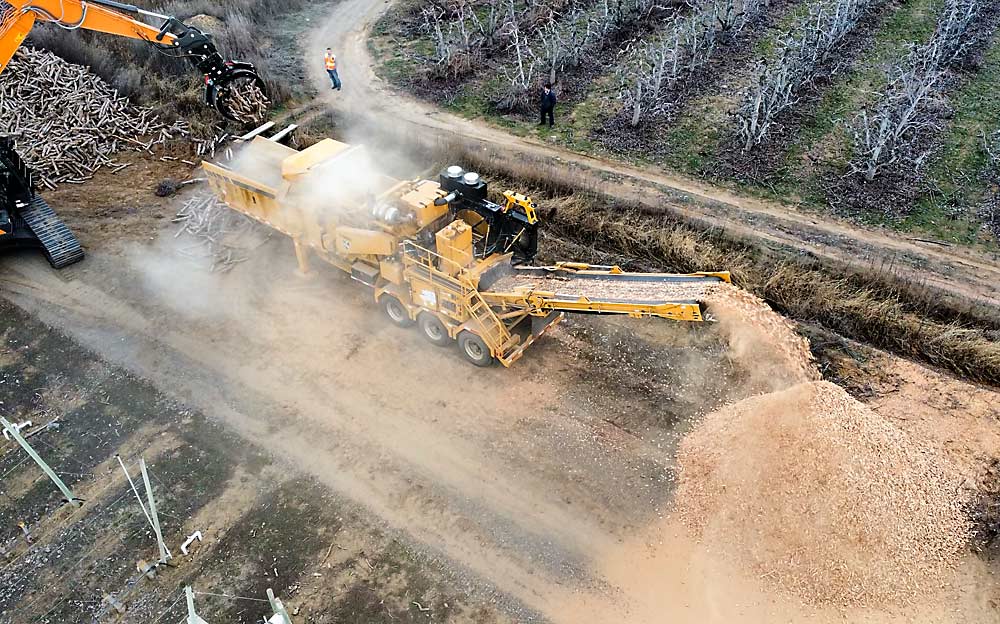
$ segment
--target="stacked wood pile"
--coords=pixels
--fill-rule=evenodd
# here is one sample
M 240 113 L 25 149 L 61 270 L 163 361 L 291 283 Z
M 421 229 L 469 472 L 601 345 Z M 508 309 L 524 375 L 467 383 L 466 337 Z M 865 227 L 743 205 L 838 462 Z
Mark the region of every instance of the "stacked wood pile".
M 744 400 L 707 416 L 682 442 L 679 448 L 680 479 L 676 497 L 679 515 L 709 544 L 739 561 L 760 578 L 811 603 L 824 603 L 844 606 L 900 604 L 949 585 L 953 572 L 968 546 L 971 529 L 959 475 L 939 453 L 919 443 L 835 385 L 827 382 L 807 382 L 789 389 Z
M 104 166 L 117 173 L 130 165 L 117 160 L 116 155 L 123 151 L 144 151 L 152 154 L 171 140 L 189 135 L 187 123 L 180 121 L 169 124 L 159 118 L 152 109 L 136 106 L 85 67 L 69 63 L 46 51 L 21 48 L 0 77 L 0 133 L 14 136 L 19 154 L 36 171 L 39 184 L 50 189 L 61 183 L 82 184 Z

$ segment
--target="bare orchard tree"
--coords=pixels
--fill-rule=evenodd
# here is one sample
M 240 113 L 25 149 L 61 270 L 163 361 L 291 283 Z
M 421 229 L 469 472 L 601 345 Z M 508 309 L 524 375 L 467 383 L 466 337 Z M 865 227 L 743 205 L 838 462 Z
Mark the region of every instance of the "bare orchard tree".
M 662 35 L 638 47 L 630 57 L 623 72 L 621 98 L 626 108 L 632 110 L 631 121 L 633 126 L 638 125 L 645 114 L 658 115 L 666 113 L 675 102 L 679 84 L 706 66 L 713 58 L 718 45 L 726 38 L 736 36 L 748 25 L 760 18 L 770 5 L 770 0 L 703 0 L 691 14 L 674 19 Z
M 740 135 L 744 142 L 743 149 L 747 151 L 764 140 L 769 134 L 777 119 L 779 112 L 795 104 L 797 100 L 796 94 L 797 78 L 793 71 L 793 64 L 786 62 L 781 62 L 771 65 L 761 60 L 756 71 L 756 82 L 746 93 L 737 114 Z
M 525 101 L 530 91 L 534 87 L 539 60 L 530 46 L 528 37 L 521 29 L 514 0 L 508 0 L 507 15 L 503 35 L 508 42 L 508 51 L 513 58 L 513 63 L 503 65 L 501 69 L 508 83 L 507 91 L 501 95 L 498 106 L 504 109 L 513 109 Z
M 585 56 L 600 43 L 594 15 L 577 9 L 562 19 L 554 13 L 545 25 L 539 29 L 537 34 L 540 45 L 536 45 L 536 55 L 548 70 L 548 82 L 556 84 L 561 73 L 568 67 L 577 67 Z
M 471 70 L 479 60 L 484 41 L 477 24 L 477 18 L 473 4 L 466 0 L 462 0 L 449 9 L 432 4 L 422 9 L 425 30 L 433 37 L 437 64 L 443 68 L 449 75 L 458 76 Z
M 961 63 L 972 47 L 978 43 L 977 38 L 970 36 L 970 31 L 985 8 L 987 3 L 996 0 L 948 0 L 942 13 L 939 17 L 936 29 L 932 39 L 940 44 L 936 50 L 940 57 L 937 62 L 941 66 L 948 66 Z
M 983 149 L 987 157 L 987 166 L 983 176 L 985 181 L 990 186 L 985 196 L 979 207 L 979 216 L 982 220 L 986 229 L 1000 242 L 1000 131 L 996 131 L 990 137 L 983 135 Z
M 436 61 L 440 66 L 449 67 L 455 53 L 456 47 L 452 37 L 452 29 L 445 20 L 446 10 L 434 5 L 429 5 L 422 8 L 422 14 L 425 30 L 430 33 L 434 41 Z
M 489 0 L 485 3 L 482 17 L 474 10 L 470 11 L 470 18 L 479 34 L 482 40 L 484 49 L 488 52 L 492 52 L 498 46 L 503 17 L 505 13 L 500 0 Z
M 661 7 L 658 0 L 600 0 L 597 13 L 597 23 L 600 27 L 601 41 L 617 33 L 629 30 L 632 26 L 648 22 L 654 11 Z M 684 0 L 689 3 L 692 0 Z
M 936 127 L 934 116 L 928 113 L 928 106 L 935 97 L 943 74 L 936 61 L 938 46 L 911 47 L 904 64 L 892 66 L 889 70 L 889 82 L 874 112 L 863 110 L 855 125 L 855 157 L 851 163 L 852 171 L 863 175 L 866 180 L 871 181 L 883 170 L 896 164 L 905 159 L 911 159 L 918 168 L 926 155 L 914 157 L 908 149 L 921 132 Z
M 930 40 L 922 46 L 911 46 L 903 62 L 887 69 L 887 84 L 873 112 L 864 110 L 854 125 L 855 149 L 852 170 L 871 181 L 882 171 L 905 160 L 917 171 L 929 153 L 915 155 L 910 153 L 913 142 L 925 132 L 937 128 L 936 119 L 931 104 L 939 98 L 944 75 L 950 66 L 962 60 L 974 42 L 969 37 L 970 30 L 984 8 L 984 0 L 948 0 L 938 17 L 938 24 Z
M 554 13 L 539 30 L 537 36 L 541 44 L 539 57 L 548 69 L 548 82 L 554 84 L 557 80 L 558 75 L 566 65 L 570 43 L 563 28 L 562 29 Z
M 772 61 L 760 63 L 753 85 L 744 94 L 736 115 L 744 151 L 749 151 L 764 141 L 775 126 L 778 115 L 795 103 L 800 91 L 814 80 L 821 70 L 829 65 L 832 56 L 870 10 L 884 3 L 887 0 L 820 0 L 810 7 L 807 15 L 797 20 L 778 42 L 778 52 Z

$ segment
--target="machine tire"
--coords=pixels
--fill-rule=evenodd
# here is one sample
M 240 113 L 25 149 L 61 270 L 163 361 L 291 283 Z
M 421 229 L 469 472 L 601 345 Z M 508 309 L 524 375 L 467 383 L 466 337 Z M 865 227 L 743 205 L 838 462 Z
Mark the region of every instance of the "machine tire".
M 418 325 L 424 338 L 434 345 L 444 347 L 450 345 L 452 340 L 444 324 L 438 317 L 431 313 L 423 312 L 418 317 Z
M 404 305 L 395 296 L 389 295 L 383 295 L 379 302 L 386 317 L 395 325 L 399 327 L 406 328 L 413 326 L 414 322 L 410 317 Z
M 458 337 L 458 344 L 463 357 L 471 363 L 479 367 L 487 367 L 492 366 L 495 362 L 495 358 L 491 355 L 489 347 L 485 343 L 479 336 L 468 331 L 462 331 Z

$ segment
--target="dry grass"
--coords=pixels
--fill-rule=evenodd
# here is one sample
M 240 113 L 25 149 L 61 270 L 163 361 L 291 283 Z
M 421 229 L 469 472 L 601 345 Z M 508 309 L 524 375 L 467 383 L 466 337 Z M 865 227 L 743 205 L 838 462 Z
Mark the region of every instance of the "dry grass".
M 843 267 L 786 256 L 726 240 L 724 232 L 700 232 L 693 227 L 626 208 L 582 200 L 571 210 L 561 209 L 547 231 L 563 237 L 579 240 L 630 259 L 635 266 L 664 270 L 688 271 L 730 269 L 736 284 L 756 294 L 795 320 L 820 324 L 844 336 L 957 372 L 969 378 L 1000 385 L 1000 344 L 987 334 L 995 326 L 982 324 L 959 310 L 952 310 L 951 321 L 936 320 L 949 314 L 943 304 L 925 299 L 907 299 L 908 287 L 886 288 L 887 275 L 873 276 L 869 283 L 861 273 L 845 274 Z

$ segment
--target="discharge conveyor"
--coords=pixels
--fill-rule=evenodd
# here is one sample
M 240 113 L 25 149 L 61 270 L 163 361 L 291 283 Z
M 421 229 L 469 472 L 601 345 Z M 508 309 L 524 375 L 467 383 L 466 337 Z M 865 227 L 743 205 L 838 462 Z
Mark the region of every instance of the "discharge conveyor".
M 691 321 L 707 320 L 702 304 L 720 284 L 730 282 L 728 272 L 683 274 L 641 273 L 627 273 L 615 266 L 599 266 L 574 263 L 563 263 L 549 267 L 519 267 L 488 285 L 481 284 L 484 298 L 493 303 L 507 307 L 529 307 L 534 313 L 556 311 L 605 314 L 623 314 L 635 317 L 657 317 Z

